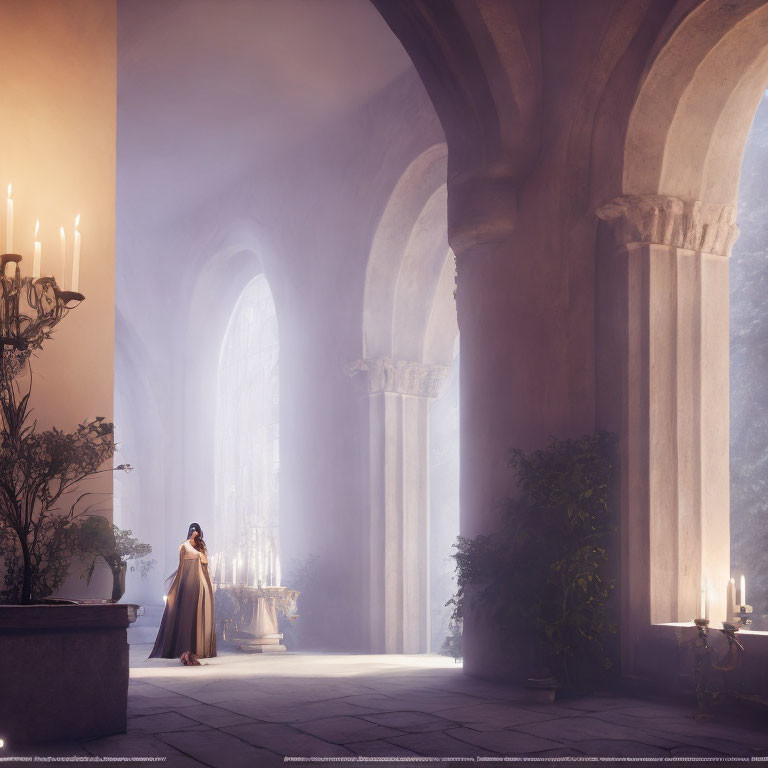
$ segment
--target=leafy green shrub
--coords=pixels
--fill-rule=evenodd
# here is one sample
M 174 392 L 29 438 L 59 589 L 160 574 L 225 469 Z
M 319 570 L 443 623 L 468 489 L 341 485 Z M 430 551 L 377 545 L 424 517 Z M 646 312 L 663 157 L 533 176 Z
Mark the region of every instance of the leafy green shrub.
M 583 688 L 605 684 L 617 669 L 617 630 L 615 596 L 618 544 L 615 505 L 612 498 L 616 470 L 614 437 L 602 432 L 573 439 L 553 440 L 547 448 L 527 453 L 519 449 L 512 451 L 509 464 L 517 482 L 520 495 L 503 503 L 501 527 L 495 533 L 470 539 L 459 536 L 454 557 L 457 563 L 458 591 L 454 601 L 454 619 L 463 619 L 469 588 L 474 599 L 484 606 L 499 628 L 505 643 L 517 645 L 533 632 L 540 651 L 539 664 L 552 670 L 564 684 Z

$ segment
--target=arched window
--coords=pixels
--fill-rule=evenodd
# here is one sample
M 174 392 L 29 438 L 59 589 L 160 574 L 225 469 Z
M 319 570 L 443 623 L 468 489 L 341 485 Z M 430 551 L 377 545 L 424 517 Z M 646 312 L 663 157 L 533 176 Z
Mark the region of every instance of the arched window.
M 455 356 L 450 372 L 437 397 L 430 405 L 429 429 L 430 532 L 430 652 L 439 652 L 446 638 L 451 634 L 450 621 L 452 606 L 446 604 L 456 594 L 457 586 L 453 546 L 460 532 L 459 497 L 460 456 L 459 411 L 460 406 L 459 359 L 458 354 L 459 340 L 457 336 L 455 344 Z
M 279 483 L 279 345 L 277 315 L 267 279 L 260 275 L 247 284 L 236 303 L 223 340 L 218 371 L 216 414 L 216 474 L 215 489 L 216 511 L 216 577 L 218 581 L 243 583 L 276 585 L 281 582 L 278 552 Z
M 730 262 L 730 458 L 731 480 L 731 574 L 739 591 L 742 574 L 748 587 L 746 603 L 753 606 L 752 629 L 768 631 L 768 532 L 765 527 L 768 516 L 768 390 L 768 315 L 765 298 L 768 287 L 768 209 L 765 197 L 765 174 L 768 169 L 768 92 L 766 92 L 757 111 L 746 145 L 740 181 L 738 221 L 742 233 L 734 246 Z

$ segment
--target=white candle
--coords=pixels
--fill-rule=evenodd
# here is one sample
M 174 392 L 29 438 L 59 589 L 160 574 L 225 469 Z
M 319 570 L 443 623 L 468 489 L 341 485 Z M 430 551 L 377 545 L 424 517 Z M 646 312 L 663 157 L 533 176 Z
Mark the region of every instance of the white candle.
M 62 282 L 64 279 L 66 259 L 66 238 L 65 231 L 63 225 L 60 228 L 60 249 L 61 271 L 60 273 Z M 63 281 L 61 286 L 63 289 Z
M 744 608 L 747 604 L 746 600 L 745 585 L 745 576 L 742 574 L 740 578 L 740 606 Z
M 279 552 L 276 556 L 276 586 L 281 586 L 281 569 L 280 567 Z
M 15 277 L 17 265 L 16 262 L 8 261 L 10 262 L 6 262 L 5 269 L 5 274 L 4 276 L 8 279 L 12 279 Z
M 700 605 L 699 618 L 705 618 L 706 608 L 706 599 L 705 588 L 702 586 L 700 600 Z
M 34 242 L 33 269 L 32 277 L 35 279 L 39 278 L 41 274 L 41 244 L 38 240 L 39 226 L 39 220 L 37 220 L 35 229 Z
M 13 237 L 14 215 L 12 193 L 12 186 L 10 183 L 8 186 L 7 213 L 6 232 L 6 253 L 13 253 Z
M 79 227 L 80 214 L 78 214 L 75 220 L 74 243 L 71 291 L 78 291 L 79 285 L 80 257 L 81 245 L 81 236 L 77 228 Z

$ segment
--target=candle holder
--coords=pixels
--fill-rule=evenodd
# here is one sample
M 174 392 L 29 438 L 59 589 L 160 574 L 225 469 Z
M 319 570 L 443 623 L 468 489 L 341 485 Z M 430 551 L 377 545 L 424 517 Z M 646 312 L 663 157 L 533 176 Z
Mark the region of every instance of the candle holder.
M 739 608 L 738 618 L 739 616 L 740 623 L 743 628 L 747 628 L 752 625 L 752 620 L 750 617 L 753 611 L 753 607 L 749 605 L 741 605 Z
M 32 350 L 41 348 L 42 344 L 51 334 L 54 327 L 65 317 L 68 312 L 85 299 L 84 295 L 78 292 L 60 290 L 54 277 L 43 277 L 39 278 L 21 277 L 19 266 L 23 256 L 16 254 L 3 254 L 0 258 L 0 345 L 6 358 L 6 349 L 15 356 L 17 365 L 11 365 L 12 370 L 20 369 Z M 15 264 L 14 275 L 6 278 L 7 264 Z
M 728 643 L 728 647 L 724 656 L 716 662 L 711 663 L 714 668 L 721 671 L 731 671 L 740 667 L 741 665 L 744 648 L 736 638 L 736 634 L 740 628 L 738 624 L 727 622 L 723 622 L 723 627 L 720 631 L 727 637 Z

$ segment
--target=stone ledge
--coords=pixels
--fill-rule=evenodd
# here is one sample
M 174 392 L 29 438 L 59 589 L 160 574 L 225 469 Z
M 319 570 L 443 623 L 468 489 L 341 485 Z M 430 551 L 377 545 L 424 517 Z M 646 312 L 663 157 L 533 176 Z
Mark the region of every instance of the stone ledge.
M 128 625 L 128 605 L 119 603 L 106 605 L 30 605 L 0 606 L 0 634 L 15 631 L 61 631 L 97 629 L 125 629 Z

